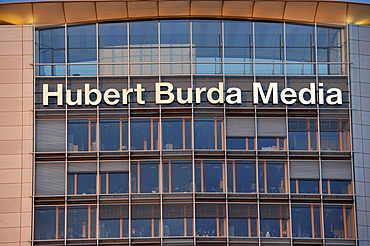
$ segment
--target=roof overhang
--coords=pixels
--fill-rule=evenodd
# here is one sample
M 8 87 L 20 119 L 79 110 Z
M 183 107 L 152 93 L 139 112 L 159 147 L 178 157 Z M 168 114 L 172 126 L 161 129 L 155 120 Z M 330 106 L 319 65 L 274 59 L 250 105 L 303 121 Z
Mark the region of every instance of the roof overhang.
M 258 0 L 150 0 L 123 1 L 115 0 L 88 0 L 72 1 L 66 0 L 64 1 L 53 1 L 14 3 L 0 4 L 0 22 L 21 25 L 31 24 L 40 25 L 51 25 L 110 21 L 123 20 L 152 19 L 175 18 L 228 18 L 285 21 L 294 22 L 316 23 L 342 26 L 348 23 L 366 25 L 370 24 L 370 4 L 353 3 L 334 1 L 324 1 L 276 0 L 272 1 Z

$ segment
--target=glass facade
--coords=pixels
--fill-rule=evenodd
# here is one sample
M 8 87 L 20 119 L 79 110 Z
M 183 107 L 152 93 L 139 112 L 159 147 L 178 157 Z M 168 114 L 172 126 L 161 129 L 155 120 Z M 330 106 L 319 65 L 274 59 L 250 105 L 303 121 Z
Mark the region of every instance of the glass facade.
M 356 245 L 348 73 L 346 55 L 346 30 L 342 28 L 292 23 L 201 19 L 183 20 L 159 20 L 73 25 L 35 29 L 35 128 L 34 245 L 134 245 L 248 245 L 252 246 L 293 245 Z M 276 83 L 279 96 L 286 86 L 298 92 L 312 85 L 325 96 L 330 96 L 329 88 L 336 87 L 343 91 L 343 104 L 335 105 L 314 103 L 305 106 L 302 101 L 289 105 L 279 102 L 253 103 L 253 82 L 259 82 L 265 91 L 272 83 Z M 241 102 L 236 104 L 212 103 L 206 93 L 197 93 L 198 89 L 208 90 L 218 86 L 221 81 L 227 88 L 240 87 Z M 169 104 L 156 104 L 156 86 L 158 82 L 171 83 L 177 93 L 175 101 Z M 97 105 L 86 105 L 86 100 L 95 101 L 98 94 L 84 95 L 80 92 L 87 87 L 104 91 L 112 88 L 118 90 L 119 95 L 104 93 L 112 98 Z M 59 84 L 63 86 L 62 98 L 66 104 L 58 105 L 55 97 L 50 97 L 48 106 L 43 105 L 43 84 L 48 84 L 48 92 L 56 92 Z M 116 97 L 121 97 L 123 101 L 109 105 Z M 146 92 L 141 94 L 132 92 L 141 88 Z M 309 93 L 303 93 L 303 99 L 310 100 Z M 211 93 L 210 97 L 215 98 L 217 93 Z

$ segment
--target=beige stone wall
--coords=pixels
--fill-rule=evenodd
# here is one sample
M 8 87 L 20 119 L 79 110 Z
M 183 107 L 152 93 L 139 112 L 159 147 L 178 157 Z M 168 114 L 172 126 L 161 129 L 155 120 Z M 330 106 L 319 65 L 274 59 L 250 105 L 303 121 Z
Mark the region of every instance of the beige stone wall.
M 33 37 L 32 26 L 22 26 L 0 25 L 0 245 L 14 246 L 17 245 L 31 245 L 32 203 L 32 166 L 33 160 L 32 156 L 33 142 L 33 118 L 32 114 L 33 102 L 33 72 L 31 63 L 33 63 L 33 48 L 32 41 Z

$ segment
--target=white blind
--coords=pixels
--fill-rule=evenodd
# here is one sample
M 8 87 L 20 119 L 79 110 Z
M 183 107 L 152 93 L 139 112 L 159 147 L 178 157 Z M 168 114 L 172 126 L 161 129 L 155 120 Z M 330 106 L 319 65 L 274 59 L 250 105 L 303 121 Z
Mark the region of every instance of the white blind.
M 339 162 L 331 161 L 323 161 L 322 164 L 322 173 L 323 179 L 332 179 L 347 180 L 351 180 L 352 176 L 352 167 L 350 162 L 348 161 L 344 162 L 338 161 Z
M 122 162 L 101 162 L 100 165 L 100 172 L 129 172 L 129 163 L 126 161 Z
M 65 185 L 65 163 L 48 163 L 46 164 L 36 164 L 35 177 L 36 180 L 35 185 L 35 191 L 36 195 L 64 195 Z
M 290 172 L 291 178 L 296 179 L 319 179 L 319 165 L 317 161 L 291 161 L 290 164 Z
M 254 137 L 255 135 L 255 122 L 253 118 L 228 118 L 227 121 L 226 131 L 227 137 Z
M 278 119 L 270 118 L 259 118 L 257 121 L 257 135 L 260 137 L 286 137 L 287 134 L 286 129 L 286 122 L 285 118 L 276 118 Z
M 37 120 L 36 123 L 36 152 L 60 152 L 65 151 L 65 120 Z

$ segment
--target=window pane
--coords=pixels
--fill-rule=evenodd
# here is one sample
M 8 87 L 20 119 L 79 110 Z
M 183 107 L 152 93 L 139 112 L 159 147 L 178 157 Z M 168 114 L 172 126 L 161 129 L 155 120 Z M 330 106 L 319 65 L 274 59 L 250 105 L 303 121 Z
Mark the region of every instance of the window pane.
M 292 205 L 292 221 L 293 237 L 298 237 L 311 238 L 315 237 L 317 238 L 321 237 L 320 214 L 320 210 L 319 206 L 299 205 Z
M 259 184 L 260 192 L 263 193 L 284 193 L 286 192 L 285 169 L 285 163 L 283 162 L 260 162 L 259 165 Z
M 171 161 L 167 162 L 164 162 L 163 166 L 164 176 L 164 192 L 192 192 L 193 188 L 192 175 L 192 166 L 190 161 Z
M 68 239 L 89 238 L 95 238 L 96 234 L 96 206 L 82 206 L 78 207 L 68 207 Z
M 64 239 L 64 207 L 40 207 L 35 209 L 35 221 L 34 238 L 35 240 L 58 239 Z M 56 227 L 58 224 L 58 232 Z
M 223 173 L 223 165 L 224 164 L 219 161 L 210 161 L 206 160 L 208 161 L 201 161 L 197 162 L 196 167 L 196 191 L 199 192 L 223 192 L 224 188 Z
M 229 161 L 228 164 L 228 192 L 236 192 L 245 193 L 256 192 L 255 169 L 255 163 L 252 161 L 243 161 L 237 160 L 239 161 Z
M 49 29 L 40 30 L 36 31 L 36 63 L 65 63 L 65 28 L 53 28 Z
M 160 23 L 160 33 L 161 46 L 171 46 L 171 47 L 176 44 L 186 45 L 190 45 L 190 22 L 185 20 L 185 21 L 180 20 L 176 21 L 173 20 L 169 21 L 165 20 L 161 20 Z
M 68 62 L 73 63 L 92 63 L 96 62 L 96 24 L 91 24 L 89 25 L 73 26 L 69 26 L 67 30 L 68 30 Z
M 254 23 L 255 27 L 255 37 L 256 47 L 278 47 L 282 46 L 283 42 L 283 27 L 282 23 L 272 23 L 260 22 L 256 22 Z M 256 56 L 257 58 L 257 53 Z

